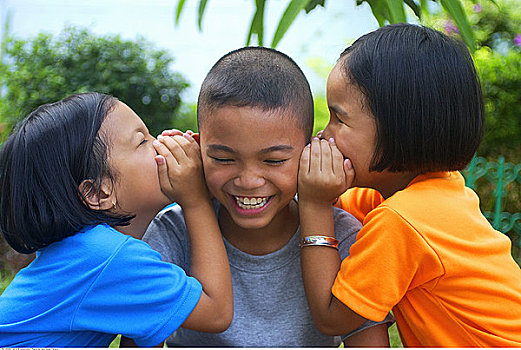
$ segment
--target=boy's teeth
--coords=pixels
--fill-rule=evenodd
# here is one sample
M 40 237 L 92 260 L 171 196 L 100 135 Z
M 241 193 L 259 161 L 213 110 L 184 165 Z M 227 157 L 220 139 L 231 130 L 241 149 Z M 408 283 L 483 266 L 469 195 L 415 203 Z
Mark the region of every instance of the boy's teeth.
M 261 207 L 265 205 L 270 197 L 255 197 L 251 198 L 247 197 L 242 197 L 234 196 L 235 199 L 238 206 L 243 209 L 256 209 Z

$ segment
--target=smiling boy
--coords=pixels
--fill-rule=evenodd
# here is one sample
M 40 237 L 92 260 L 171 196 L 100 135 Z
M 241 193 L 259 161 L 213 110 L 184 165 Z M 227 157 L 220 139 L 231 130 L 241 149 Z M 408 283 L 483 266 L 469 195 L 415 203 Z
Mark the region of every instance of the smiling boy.
M 221 58 L 210 71 L 202 85 L 198 103 L 198 123 L 203 164 L 208 189 L 214 198 L 215 208 L 231 266 L 234 297 L 234 318 L 228 331 L 217 334 L 207 334 L 184 329 L 176 332 L 167 342 L 169 346 L 187 346 L 278 347 L 339 346 L 341 338 L 322 335 L 313 323 L 306 300 L 301 273 L 300 261 L 298 204 L 295 199 L 300 154 L 311 137 L 313 126 L 313 101 L 307 80 L 296 64 L 287 56 L 272 49 L 249 47 L 230 52 Z M 177 205 L 160 213 L 153 221 L 143 239 L 162 254 L 163 260 L 178 264 L 190 273 L 191 256 L 188 238 L 181 209 Z M 344 340 L 346 345 L 363 346 L 388 346 L 388 319 L 380 323 L 369 322 L 363 325 Z M 334 214 L 340 257 L 346 258 L 361 224 L 349 214 L 337 209 Z

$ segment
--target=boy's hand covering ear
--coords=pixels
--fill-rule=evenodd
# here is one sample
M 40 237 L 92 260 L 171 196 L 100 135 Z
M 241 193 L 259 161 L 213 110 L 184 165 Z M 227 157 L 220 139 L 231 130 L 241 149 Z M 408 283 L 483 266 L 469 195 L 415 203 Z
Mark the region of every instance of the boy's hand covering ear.
M 298 193 L 299 201 L 311 201 L 320 204 L 332 204 L 338 196 L 345 192 L 351 185 L 355 174 L 349 159 L 344 159 L 342 154 L 338 149 L 333 139 L 327 140 L 315 138 L 304 149 L 301 156 L 298 178 Z
M 177 202 L 182 206 L 198 205 L 201 199 L 209 197 L 203 175 L 200 147 L 193 137 L 186 133 L 181 135 L 177 134 L 173 136 L 158 136 L 158 140 L 154 141 L 154 146 L 157 152 L 156 161 L 158 165 L 159 183 L 164 194 L 172 201 Z

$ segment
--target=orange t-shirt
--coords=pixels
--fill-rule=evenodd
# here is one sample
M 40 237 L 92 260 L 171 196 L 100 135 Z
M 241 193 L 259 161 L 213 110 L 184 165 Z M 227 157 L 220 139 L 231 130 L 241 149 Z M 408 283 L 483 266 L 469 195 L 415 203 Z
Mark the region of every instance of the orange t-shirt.
M 359 208 L 358 215 L 363 221 L 363 226 L 350 250 L 350 256 L 343 261 L 332 290 L 333 294 L 353 311 L 368 319 L 380 321 L 392 308 L 403 344 L 412 347 L 521 347 L 521 270 L 511 256 L 511 242 L 507 236 L 493 229 L 479 209 L 479 199 L 471 189 L 465 187 L 463 178 L 459 172 L 423 174 L 417 177 L 403 190 L 397 192 L 385 201 L 375 190 L 356 189 L 344 194 L 340 202 L 346 209 Z M 366 206 L 356 205 L 365 200 Z

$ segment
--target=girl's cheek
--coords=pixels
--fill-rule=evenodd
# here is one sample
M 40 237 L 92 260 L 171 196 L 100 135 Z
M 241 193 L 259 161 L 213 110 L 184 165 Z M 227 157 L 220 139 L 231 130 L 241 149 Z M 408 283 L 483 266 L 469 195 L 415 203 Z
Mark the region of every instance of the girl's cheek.
M 343 156 L 345 158 L 349 158 L 349 156 L 347 146 L 335 139 L 336 144 L 338 149 Z

